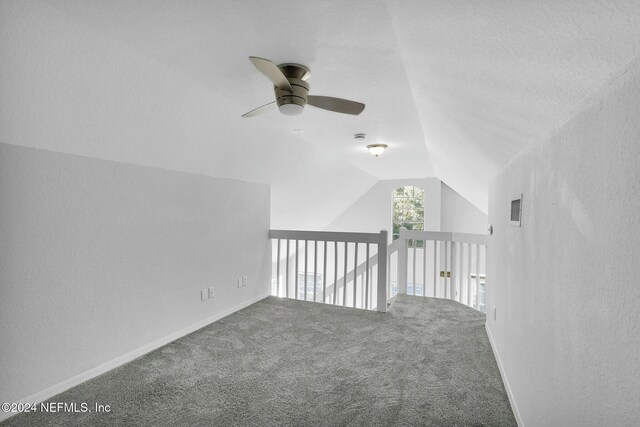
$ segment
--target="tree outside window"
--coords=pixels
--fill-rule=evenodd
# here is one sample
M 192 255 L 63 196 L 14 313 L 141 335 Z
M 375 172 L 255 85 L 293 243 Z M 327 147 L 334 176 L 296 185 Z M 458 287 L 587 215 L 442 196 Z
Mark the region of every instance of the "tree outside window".
M 405 227 L 408 230 L 413 230 L 424 231 L 424 190 L 416 186 L 403 186 L 394 190 L 393 197 L 393 225 L 392 240 L 398 239 L 401 227 Z

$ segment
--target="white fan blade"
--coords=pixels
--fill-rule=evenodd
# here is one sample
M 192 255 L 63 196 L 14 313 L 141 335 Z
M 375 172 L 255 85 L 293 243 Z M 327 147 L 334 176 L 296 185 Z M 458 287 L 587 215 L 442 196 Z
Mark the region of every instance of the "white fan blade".
M 358 115 L 364 110 L 365 104 L 349 100 L 339 98 L 323 96 L 310 96 L 308 98 L 307 103 L 315 107 L 328 110 L 345 114 Z
M 242 115 L 242 117 L 252 117 L 269 111 L 274 109 L 276 106 L 276 101 L 275 101 L 268 103 L 252 110 Z
M 257 57 L 250 56 L 249 58 L 255 67 L 261 72 L 277 87 L 281 90 L 287 91 L 292 93 L 293 90 L 289 82 L 286 77 L 282 72 L 277 66 L 276 64 L 269 60 Z

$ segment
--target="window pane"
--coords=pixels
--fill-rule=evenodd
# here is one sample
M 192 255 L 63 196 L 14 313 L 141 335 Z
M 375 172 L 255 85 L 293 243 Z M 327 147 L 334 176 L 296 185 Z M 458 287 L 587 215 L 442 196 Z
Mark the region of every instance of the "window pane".
M 393 195 L 393 201 L 392 232 L 393 240 L 397 239 L 399 235 L 399 228 L 404 227 L 408 230 L 424 230 L 424 190 L 418 187 L 410 186 L 403 186 L 395 189 Z

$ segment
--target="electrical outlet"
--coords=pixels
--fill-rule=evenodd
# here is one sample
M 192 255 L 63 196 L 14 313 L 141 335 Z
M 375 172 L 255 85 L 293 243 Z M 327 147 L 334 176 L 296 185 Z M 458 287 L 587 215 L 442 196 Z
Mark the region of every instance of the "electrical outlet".
M 201 289 L 201 301 L 206 301 L 208 298 L 208 290 L 206 289 Z
M 237 287 L 240 288 L 243 286 L 243 282 L 242 277 L 239 277 L 237 280 Z
M 248 277 L 246 276 L 242 276 L 242 285 L 243 287 L 247 286 L 248 282 Z
M 208 298 L 210 299 L 214 298 L 215 293 L 214 291 L 214 287 L 209 287 L 208 290 Z

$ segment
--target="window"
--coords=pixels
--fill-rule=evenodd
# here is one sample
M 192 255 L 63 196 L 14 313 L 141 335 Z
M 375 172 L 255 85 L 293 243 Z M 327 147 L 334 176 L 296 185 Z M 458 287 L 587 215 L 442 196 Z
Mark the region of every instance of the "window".
M 424 190 L 419 187 L 413 186 L 403 186 L 394 190 L 393 197 L 392 237 L 395 241 L 399 236 L 400 228 L 403 227 L 409 230 L 413 230 L 424 231 Z

